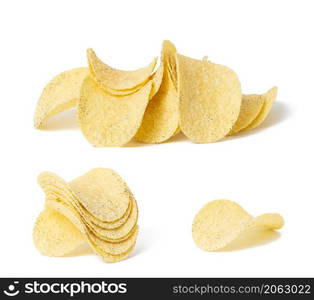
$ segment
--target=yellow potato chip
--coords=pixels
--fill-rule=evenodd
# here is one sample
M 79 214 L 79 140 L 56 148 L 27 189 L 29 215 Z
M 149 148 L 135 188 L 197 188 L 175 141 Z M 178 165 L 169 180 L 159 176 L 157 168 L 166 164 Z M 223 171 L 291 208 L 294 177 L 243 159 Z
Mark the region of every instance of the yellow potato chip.
M 135 135 L 141 124 L 145 110 L 148 104 L 152 84 L 150 80 L 145 86 L 135 93 L 127 96 L 119 97 L 111 96 L 100 89 L 90 77 L 83 82 L 82 86 L 78 109 L 78 113 L 81 129 L 86 138 L 94 145 L 99 147 L 108 146 L 122 146 L 129 142 Z
M 264 102 L 263 106 L 260 112 L 257 116 L 248 127 L 245 128 L 245 130 L 250 130 L 255 128 L 262 124 L 263 122 L 267 117 L 270 112 L 271 109 L 274 102 L 275 102 L 277 95 L 277 87 L 273 87 L 273 88 L 268 91 L 268 92 L 262 95 L 261 95 Z
M 193 141 L 199 143 L 214 142 L 219 140 L 228 134 L 236 121 L 240 112 L 241 100 L 241 87 L 237 75 L 230 69 L 224 66 L 205 61 L 197 60 L 177 54 L 178 72 L 178 84 L 180 100 L 180 128 L 185 135 Z
M 151 76 L 152 86 L 150 95 L 149 99 L 152 99 L 159 90 L 163 79 L 164 70 L 164 66 L 163 63 L 161 63 L 156 72 Z
M 284 223 L 283 218 L 278 214 L 265 214 L 255 218 L 249 214 L 240 206 L 234 202 L 226 200 L 216 200 L 206 204 L 195 216 L 192 227 L 192 232 L 193 238 L 198 247 L 207 251 L 215 251 L 224 248 L 237 238 L 242 233 L 248 230 L 252 230 L 257 228 L 272 229 L 280 229 Z
M 84 237 L 81 233 L 66 217 L 52 209 L 47 209 L 41 212 L 36 221 L 33 232 L 33 237 L 34 243 L 39 252 L 47 256 L 63 256 L 70 253 L 74 250 L 79 246 L 84 243 Z
M 241 106 L 240 113 L 236 122 L 233 126 L 232 130 L 228 134 L 231 135 L 241 131 L 249 126 L 258 115 L 262 108 L 264 103 L 264 98 L 260 95 L 250 94 L 252 95 L 242 95 L 242 101 Z
M 142 123 L 135 137 L 139 141 L 149 143 L 160 143 L 165 141 L 174 135 L 177 130 L 179 122 L 179 96 L 170 75 L 169 64 L 170 66 L 169 60 L 174 60 L 175 52 L 169 52 L 171 51 L 175 51 L 175 47 L 170 49 L 167 47 L 168 43 L 164 43 L 162 53 L 162 64 L 164 65 L 163 72 L 163 77 L 161 85 L 157 93 L 150 101 L 146 109 Z
M 88 75 L 89 73 L 88 68 L 78 68 L 69 70 L 62 73 L 53 78 L 46 86 L 43 91 L 41 96 L 37 104 L 34 117 L 34 124 L 35 128 L 42 128 L 45 122 L 51 117 L 59 113 L 72 107 L 76 106 L 80 95 L 81 84 Z
M 125 71 L 114 69 L 104 63 L 97 57 L 95 53 L 92 49 L 88 49 L 87 52 L 88 61 L 91 74 L 92 77 L 95 81 L 102 89 L 107 90 L 108 88 L 111 90 L 132 90 L 139 86 L 148 81 L 155 67 L 157 62 L 157 58 L 155 58 L 151 64 L 144 68 L 132 71 Z

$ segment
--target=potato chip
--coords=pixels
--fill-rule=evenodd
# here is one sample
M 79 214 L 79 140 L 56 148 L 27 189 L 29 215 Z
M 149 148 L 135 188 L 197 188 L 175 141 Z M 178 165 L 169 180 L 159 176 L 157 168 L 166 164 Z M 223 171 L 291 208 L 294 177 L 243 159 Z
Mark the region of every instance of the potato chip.
M 89 74 L 88 68 L 77 68 L 75 69 L 69 70 L 62 73 L 53 78 L 46 86 L 43 91 L 41 96 L 37 104 L 35 113 L 34 118 L 34 124 L 35 128 L 42 128 L 45 122 L 51 117 L 61 112 L 73 107 L 77 104 L 80 94 L 81 85 L 84 80 Z
M 154 97 L 150 101 L 146 109 L 142 123 L 135 137 L 139 141 L 149 143 L 160 143 L 165 141 L 174 135 L 177 130 L 179 122 L 179 96 L 170 75 L 169 67 L 170 63 L 169 60 L 174 60 L 175 52 L 169 52 L 172 51 L 176 51 L 175 48 L 167 48 L 168 43 L 163 43 L 162 60 L 162 64 L 164 65 L 163 72 L 163 79 L 160 88 Z
M 263 107 L 257 117 L 252 122 L 249 126 L 244 129 L 246 130 L 250 130 L 255 128 L 262 124 L 263 122 L 267 117 L 270 112 L 271 109 L 274 102 L 275 102 L 277 95 L 277 91 L 278 91 L 277 87 L 274 87 L 271 89 L 266 93 L 262 95 L 261 95 L 264 101 Z
M 39 252 L 47 256 L 63 256 L 73 251 L 79 246 L 85 242 L 84 237 L 78 229 L 64 216 L 54 210 L 50 209 L 46 209 L 39 215 L 36 221 L 33 232 L 33 237 L 34 243 Z
M 81 95 L 78 108 L 78 113 L 81 129 L 86 138 L 95 146 L 101 147 L 106 146 L 121 146 L 126 144 L 134 137 L 140 126 L 143 118 L 144 113 L 148 103 L 152 84 L 150 80 L 145 86 L 135 93 L 127 96 L 119 97 L 114 97 L 106 93 L 100 89 L 91 78 L 87 78 L 82 84 Z
M 224 66 L 205 61 L 197 60 L 181 55 L 177 54 L 178 72 L 178 83 L 180 102 L 180 128 L 185 135 L 193 141 L 199 143 L 214 142 L 219 140 L 228 134 L 236 121 L 240 112 L 241 100 L 241 87 L 237 75 L 230 69 Z
M 147 67 L 140 69 L 132 71 L 125 71 L 114 69 L 104 63 L 97 57 L 95 53 L 92 49 L 88 49 L 87 52 L 88 61 L 91 74 L 92 77 L 95 81 L 102 89 L 107 90 L 108 88 L 112 90 L 133 90 L 140 85 L 144 84 L 147 82 L 155 67 L 157 62 L 157 57 Z
M 232 130 L 228 134 L 231 135 L 241 131 L 249 126 L 258 115 L 262 108 L 264 103 L 264 98 L 260 95 L 250 94 L 252 95 L 242 95 L 242 101 L 241 106 L 240 113 L 236 122 L 233 126 Z
M 192 232 L 193 238 L 198 247 L 207 251 L 215 251 L 224 248 L 238 237 L 242 233 L 248 230 L 252 230 L 257 228 L 272 229 L 280 229 L 284 223 L 283 218 L 278 214 L 265 214 L 255 218 L 249 214 L 240 206 L 234 202 L 227 200 L 216 200 L 206 204 L 195 216 L 192 227 Z
M 168 40 L 163 41 L 163 51 L 162 53 L 165 66 L 169 73 L 171 80 L 177 90 L 178 82 L 178 72 L 177 68 L 176 55 L 177 51 L 175 45 Z
M 151 100 L 159 90 L 163 79 L 164 70 L 164 66 L 163 63 L 161 63 L 156 72 L 151 76 L 152 86 L 150 95 L 149 99 Z

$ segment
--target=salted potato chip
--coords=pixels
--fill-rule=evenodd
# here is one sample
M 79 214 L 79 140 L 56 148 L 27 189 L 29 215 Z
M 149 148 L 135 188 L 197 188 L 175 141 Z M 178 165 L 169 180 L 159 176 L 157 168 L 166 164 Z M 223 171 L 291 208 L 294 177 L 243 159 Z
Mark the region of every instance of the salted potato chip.
M 279 229 L 283 226 L 284 222 L 283 218 L 278 214 L 265 214 L 255 218 L 249 214 L 240 206 L 234 202 L 227 200 L 216 200 L 206 204 L 195 216 L 192 227 L 192 232 L 193 238 L 198 247 L 207 251 L 215 251 L 224 248 L 238 237 L 242 233 L 246 231 L 258 228 L 271 229 Z
M 82 84 L 80 100 L 79 99 L 78 113 L 81 129 L 86 138 L 95 146 L 101 147 L 108 146 L 122 146 L 129 142 L 134 137 L 140 126 L 149 100 L 152 84 L 150 80 L 145 86 L 135 93 L 124 97 L 115 97 L 108 94 L 101 90 L 92 79 L 88 77 Z
M 95 81 L 102 89 L 107 90 L 108 88 L 112 90 L 132 90 L 139 86 L 148 81 L 155 67 L 157 62 L 157 58 L 154 59 L 147 67 L 140 69 L 132 71 L 126 71 L 114 69 L 104 63 L 97 57 L 95 53 L 92 49 L 88 49 L 87 52 L 88 61 L 91 74 L 92 77 Z
M 81 84 L 88 75 L 89 73 L 88 68 L 78 68 L 69 70 L 62 73 L 53 78 L 46 86 L 43 91 L 37 104 L 34 117 L 34 124 L 35 128 L 42 128 L 45 122 L 51 117 L 61 112 L 76 106 L 80 95 Z
M 164 66 L 163 63 L 161 63 L 156 72 L 151 76 L 152 86 L 150 96 L 149 98 L 152 99 L 159 90 L 163 79 L 164 70 Z
M 169 73 L 171 80 L 177 90 L 178 82 L 178 72 L 177 68 L 176 55 L 177 51 L 175 45 L 171 42 L 169 40 L 165 40 L 163 43 L 163 51 L 162 53 L 165 66 Z
M 175 134 L 178 127 L 179 121 L 179 99 L 178 94 L 173 84 L 168 75 L 167 76 L 165 72 L 161 86 L 159 90 L 155 96 L 151 99 L 147 107 L 140 127 L 135 137 L 139 141 L 147 143 L 161 143 L 169 139 Z
M 142 123 L 135 137 L 139 141 L 149 143 L 160 143 L 165 141 L 174 135 L 177 130 L 179 122 L 179 96 L 176 89 L 169 70 L 170 62 L 171 61 L 175 60 L 175 50 L 174 46 L 170 48 L 166 41 L 163 45 L 162 55 L 163 73 L 163 79 L 160 87 L 157 93 L 150 101 L 146 109 Z
M 47 256 L 63 256 L 70 253 L 74 250 L 79 246 L 85 242 L 84 237 L 78 229 L 70 222 L 68 218 L 54 210 L 50 209 L 46 209 L 42 212 L 41 212 L 36 221 L 33 232 L 33 237 L 34 243 L 39 252 Z
M 263 106 L 260 112 L 257 116 L 248 127 L 245 128 L 245 130 L 249 130 L 253 129 L 257 127 L 264 122 L 268 115 L 271 110 L 272 106 L 276 99 L 277 95 L 277 91 L 278 91 L 277 87 L 274 87 L 271 89 L 266 93 L 261 95 L 264 102 Z
M 242 95 L 242 101 L 241 106 L 240 113 L 237 120 L 229 134 L 230 135 L 234 134 L 248 127 L 256 118 L 260 112 L 263 106 L 264 102 L 263 96 L 259 95 L 252 94 L 250 95 Z
M 183 133 L 190 139 L 195 142 L 200 143 L 214 142 L 220 140 L 229 133 L 237 119 L 240 111 L 241 103 L 241 87 L 237 76 L 232 70 L 227 67 L 200 60 L 196 60 L 182 55 L 177 54 L 178 72 L 178 83 L 180 102 L 180 127 Z

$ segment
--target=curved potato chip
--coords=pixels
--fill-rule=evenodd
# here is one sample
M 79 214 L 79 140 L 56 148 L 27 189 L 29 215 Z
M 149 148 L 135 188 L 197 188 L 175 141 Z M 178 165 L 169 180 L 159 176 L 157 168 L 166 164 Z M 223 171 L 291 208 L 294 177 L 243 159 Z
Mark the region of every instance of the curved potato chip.
M 161 63 L 156 72 L 151 76 L 152 86 L 150 96 L 150 100 L 152 99 L 159 90 L 162 83 L 164 71 L 164 67 L 163 63 Z
M 183 133 L 194 142 L 201 143 L 214 142 L 219 140 L 228 134 L 236 121 L 240 112 L 241 100 L 241 87 L 237 76 L 230 68 L 205 61 L 197 60 L 181 55 L 177 54 L 178 70 L 178 79 L 180 99 L 180 127 Z
M 150 101 L 146 109 L 142 123 L 135 137 L 139 141 L 149 143 L 160 143 L 165 141 L 174 135 L 177 130 L 179 122 L 179 96 L 170 75 L 169 67 L 170 63 L 169 61 L 174 59 L 175 52 L 169 52 L 171 51 L 175 51 L 175 48 L 168 48 L 169 44 L 164 42 L 162 53 L 162 64 L 164 65 L 163 72 L 163 77 L 161 85 L 157 93 Z
M 207 251 L 215 251 L 224 248 L 238 237 L 243 232 L 257 228 L 272 229 L 279 229 L 283 226 L 284 222 L 283 218 L 278 214 L 265 214 L 255 218 L 249 214 L 240 206 L 234 202 L 227 200 L 216 200 L 208 203 L 197 213 L 194 219 L 192 227 L 192 232 L 193 238 L 198 247 Z
M 61 112 L 76 106 L 80 95 L 81 84 L 88 75 L 89 73 L 88 68 L 78 68 L 69 70 L 62 73 L 53 78 L 45 87 L 37 104 L 34 117 L 34 128 L 42 128 L 45 122 L 51 117 Z
M 264 98 L 260 95 L 253 94 L 249 95 L 242 95 L 242 101 L 241 106 L 240 113 L 236 122 L 233 126 L 232 130 L 228 134 L 231 135 L 241 131 L 249 126 L 258 115 L 262 108 L 264 103 Z
M 258 115 L 252 122 L 249 126 L 244 129 L 246 130 L 250 130 L 255 128 L 262 124 L 263 122 L 267 117 L 271 110 L 272 106 L 276 99 L 277 95 L 278 88 L 276 87 L 274 87 L 271 89 L 266 93 L 261 95 L 261 96 L 264 101 L 263 107 Z
M 130 90 L 134 90 L 138 86 L 143 84 L 147 82 L 155 67 L 157 62 L 157 57 L 148 66 L 141 69 L 136 70 L 132 71 L 126 71 L 114 69 L 104 63 L 97 57 L 95 53 L 92 49 L 88 49 L 87 54 L 89 66 L 92 77 L 95 81 L 102 89 L 107 90 L 108 88 L 111 90 L 123 90 L 121 91 Z
M 150 80 L 145 86 L 135 93 L 124 97 L 114 97 L 107 94 L 97 87 L 94 81 L 89 77 L 83 82 L 82 86 L 78 109 L 78 113 L 81 129 L 86 138 L 94 145 L 99 147 L 110 146 L 121 146 L 129 142 L 135 135 L 141 124 L 145 110 L 148 104 L 152 84 Z
M 177 49 L 176 49 L 175 45 L 168 40 L 163 41 L 163 58 L 165 66 L 165 67 L 169 72 L 169 73 L 171 80 L 177 90 L 178 84 L 178 74 L 176 58 Z
M 33 237 L 34 243 L 39 252 L 47 256 L 62 256 L 70 253 L 74 250 L 79 246 L 84 243 L 84 237 L 78 229 L 64 216 L 54 210 L 50 209 L 46 209 L 42 212 L 41 212 L 36 221 L 33 231 Z
M 92 215 L 97 219 L 106 222 L 114 222 L 122 218 L 127 211 L 130 201 L 130 193 L 131 193 L 126 184 L 119 175 L 112 170 L 99 168 L 97 169 L 93 169 L 85 174 L 68 183 L 58 176 L 49 172 L 43 172 L 38 177 L 38 182 L 45 192 L 49 191 L 50 185 L 54 184 L 69 194 L 73 199 L 69 200 L 73 202 L 78 202 Z

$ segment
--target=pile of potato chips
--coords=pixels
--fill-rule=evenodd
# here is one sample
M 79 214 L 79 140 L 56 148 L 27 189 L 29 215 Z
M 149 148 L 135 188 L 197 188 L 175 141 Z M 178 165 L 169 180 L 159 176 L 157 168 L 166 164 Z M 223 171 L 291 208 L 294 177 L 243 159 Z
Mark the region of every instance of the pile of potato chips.
M 181 130 L 188 138 L 197 143 L 204 143 L 215 142 L 227 136 L 241 131 L 253 129 L 261 124 L 267 116 L 276 98 L 277 88 L 270 89 L 267 93 L 260 95 L 242 95 L 240 82 L 236 74 L 228 67 L 212 63 L 206 59 L 198 60 L 187 57 L 177 53 L 175 46 L 169 41 L 164 41 L 162 48 L 161 60 L 160 65 L 156 68 L 157 61 L 156 57 L 147 67 L 133 71 L 123 71 L 112 68 L 101 61 L 91 49 L 87 50 L 88 62 L 88 68 L 79 68 L 67 71 L 56 76 L 45 88 L 38 102 L 34 119 L 35 128 L 43 128 L 45 122 L 54 115 L 72 107 L 76 107 L 81 129 L 88 141 L 95 146 L 101 147 L 108 146 L 123 146 L 133 139 L 146 143 L 161 143 L 168 140 Z
M 138 209 L 136 201 L 126 184 L 117 173 L 109 169 L 99 169 L 92 170 L 68 183 L 58 176 L 49 172 L 41 173 L 38 178 L 39 183 L 46 195 L 45 208 L 38 217 L 34 226 L 33 237 L 36 248 L 43 254 L 49 256 L 63 256 L 69 254 L 83 243 L 87 242 L 96 254 L 100 255 L 106 262 L 117 262 L 126 258 L 134 248 L 138 233 Z
M 208 203 L 197 213 L 194 219 L 192 227 L 192 232 L 193 238 L 198 247 L 206 251 L 217 251 L 225 248 L 242 235 L 246 234 L 255 230 L 275 230 L 279 229 L 284 225 L 284 221 L 281 215 L 274 213 L 269 213 L 263 214 L 255 218 L 249 214 L 240 206 L 234 202 L 227 200 L 216 200 Z

